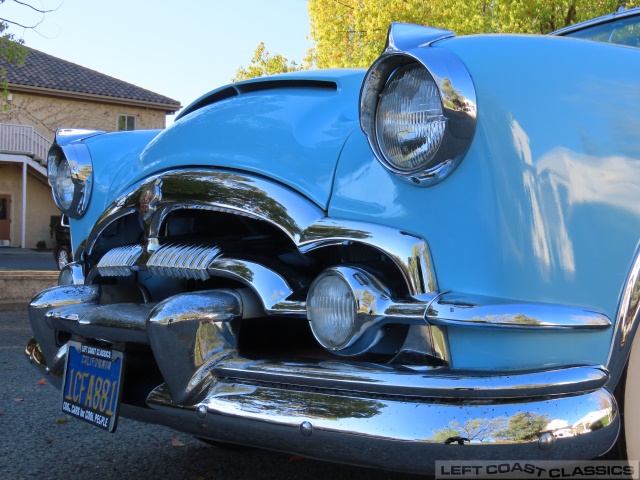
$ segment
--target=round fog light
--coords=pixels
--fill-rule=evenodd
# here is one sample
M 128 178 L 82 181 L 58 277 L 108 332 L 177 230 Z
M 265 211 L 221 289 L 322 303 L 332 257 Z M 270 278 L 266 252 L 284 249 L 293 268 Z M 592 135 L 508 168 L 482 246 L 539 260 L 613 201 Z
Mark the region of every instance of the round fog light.
M 307 299 L 307 315 L 313 334 L 322 346 L 329 350 L 339 350 L 347 346 L 355 333 L 356 317 L 356 300 L 348 282 L 335 272 L 328 272 L 317 278 L 310 287 Z

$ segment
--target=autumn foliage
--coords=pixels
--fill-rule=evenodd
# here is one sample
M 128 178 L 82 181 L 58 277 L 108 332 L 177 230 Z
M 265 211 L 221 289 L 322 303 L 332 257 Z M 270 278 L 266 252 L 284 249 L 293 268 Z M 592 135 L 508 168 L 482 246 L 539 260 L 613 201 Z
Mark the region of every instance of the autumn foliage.
M 266 75 L 310 68 L 368 67 L 384 48 L 389 25 L 393 22 L 403 22 L 435 27 L 455 31 L 457 35 L 484 33 L 511 33 L 544 34 L 581 21 L 616 11 L 619 7 L 633 3 L 627 0 L 410 0 L 308 0 L 312 45 L 302 65 L 298 65 L 279 54 L 270 55 L 262 42 L 257 48 L 248 68 L 239 67 L 234 81 Z
M 451 0 L 308 0 L 311 35 L 313 46 L 306 60 L 309 66 L 320 68 L 347 67 L 366 67 L 378 56 L 384 47 L 388 26 L 393 22 L 402 22 L 433 26 L 454 31 L 459 35 L 482 33 L 516 33 L 545 34 L 574 23 L 615 11 L 621 6 L 631 2 L 615 0 Z

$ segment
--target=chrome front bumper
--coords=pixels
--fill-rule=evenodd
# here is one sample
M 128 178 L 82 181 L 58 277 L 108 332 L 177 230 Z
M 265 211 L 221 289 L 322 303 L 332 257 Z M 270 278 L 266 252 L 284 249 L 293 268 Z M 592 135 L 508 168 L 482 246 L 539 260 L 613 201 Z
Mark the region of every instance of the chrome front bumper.
M 604 387 L 610 375 L 603 367 L 582 365 L 530 372 L 458 372 L 445 367 L 417 367 L 353 362 L 349 360 L 296 362 L 253 360 L 241 357 L 234 343 L 232 319 L 251 314 L 250 296 L 231 290 L 184 294 L 156 305 L 147 304 L 97 305 L 96 286 L 55 288 L 36 296 L 29 307 L 32 324 L 38 343 L 33 339 L 26 348 L 30 359 L 60 378 L 65 358 L 65 345 L 57 346 L 56 330 L 85 337 L 150 345 L 164 381 L 151 390 L 144 407 L 122 404 L 121 414 L 141 421 L 162 424 L 197 436 L 220 441 L 288 452 L 318 459 L 420 473 L 433 472 L 436 460 L 513 459 L 589 459 L 604 454 L 616 441 L 621 423 L 614 396 Z

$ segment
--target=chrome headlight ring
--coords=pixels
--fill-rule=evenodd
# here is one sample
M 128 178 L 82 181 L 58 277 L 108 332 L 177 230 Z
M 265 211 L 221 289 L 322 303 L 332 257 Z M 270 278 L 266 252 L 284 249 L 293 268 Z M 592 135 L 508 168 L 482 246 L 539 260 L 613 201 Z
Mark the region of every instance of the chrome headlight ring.
M 88 205 L 91 193 L 93 170 L 90 154 L 85 144 L 69 144 L 62 146 L 58 144 L 54 144 L 49 151 L 47 162 L 48 181 L 52 189 L 54 201 L 62 213 L 66 214 L 73 218 L 80 218 L 84 213 Z
M 388 42 L 388 48 L 372 65 L 365 76 L 360 94 L 360 116 L 361 126 L 375 155 L 384 167 L 404 180 L 419 186 L 428 186 L 436 184 L 451 174 L 461 161 L 472 141 L 476 124 L 476 99 L 474 86 L 466 67 L 456 55 L 446 49 L 423 45 L 403 51 L 397 49 L 392 42 Z

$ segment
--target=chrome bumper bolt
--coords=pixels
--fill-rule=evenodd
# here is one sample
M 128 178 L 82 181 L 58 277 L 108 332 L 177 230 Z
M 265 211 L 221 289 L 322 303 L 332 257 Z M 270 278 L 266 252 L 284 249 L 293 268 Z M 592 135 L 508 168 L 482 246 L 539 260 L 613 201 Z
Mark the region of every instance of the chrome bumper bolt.
M 550 450 L 553 446 L 555 438 L 552 434 L 548 433 L 545 433 L 539 437 L 538 444 L 539 448 L 546 451 L 546 450 Z
M 306 421 L 300 424 L 300 430 L 303 436 L 311 436 L 313 431 L 313 426 L 310 422 Z
M 197 407 L 197 414 L 199 418 L 205 418 L 207 414 L 207 409 L 206 405 L 202 404 Z

